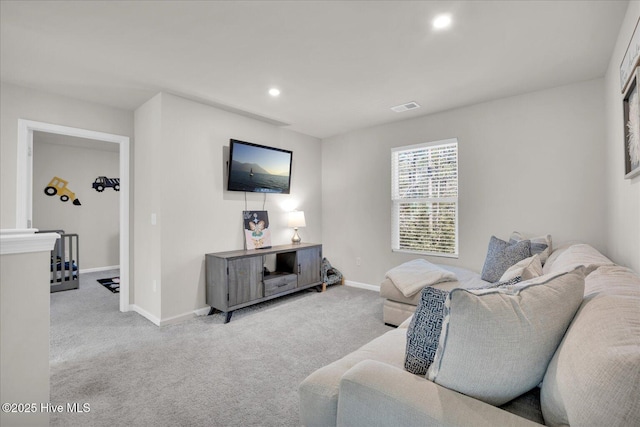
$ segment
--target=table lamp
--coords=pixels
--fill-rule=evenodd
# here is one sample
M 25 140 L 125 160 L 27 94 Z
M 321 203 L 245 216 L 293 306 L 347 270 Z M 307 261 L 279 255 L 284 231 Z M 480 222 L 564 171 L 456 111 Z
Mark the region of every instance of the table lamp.
M 293 244 L 301 244 L 301 239 L 298 233 L 298 227 L 305 227 L 306 225 L 305 219 L 303 211 L 293 211 L 289 213 L 288 226 L 294 228 L 294 234 L 291 240 Z

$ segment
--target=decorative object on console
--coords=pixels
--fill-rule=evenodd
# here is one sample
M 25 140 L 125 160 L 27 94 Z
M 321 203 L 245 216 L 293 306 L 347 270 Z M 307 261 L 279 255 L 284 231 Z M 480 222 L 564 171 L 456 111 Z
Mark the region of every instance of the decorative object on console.
M 298 228 L 306 226 L 305 217 L 303 211 L 293 211 L 289 213 L 288 224 L 289 227 L 294 228 L 294 234 L 291 240 L 293 244 L 301 244 L 301 239 L 298 233 Z
M 263 249 L 271 247 L 271 239 L 269 225 L 268 215 L 267 211 L 243 211 L 243 222 L 246 245 L 246 249 Z
M 635 70 L 623 99 L 624 125 L 624 142 L 625 164 L 625 179 L 630 179 L 640 173 L 640 96 L 638 83 L 640 80 L 640 65 Z
M 511 244 L 495 237 L 491 236 L 486 257 L 481 276 L 482 280 L 490 282 L 497 282 L 506 271 L 510 267 L 526 258 L 531 256 L 531 240 L 522 240 Z

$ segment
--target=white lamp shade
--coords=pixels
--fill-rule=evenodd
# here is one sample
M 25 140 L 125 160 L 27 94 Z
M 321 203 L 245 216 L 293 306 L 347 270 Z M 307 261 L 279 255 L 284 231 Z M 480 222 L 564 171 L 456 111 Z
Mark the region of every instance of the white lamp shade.
M 292 228 L 294 228 L 305 227 L 306 225 L 305 219 L 303 211 L 293 211 L 289 213 L 288 222 L 288 226 Z

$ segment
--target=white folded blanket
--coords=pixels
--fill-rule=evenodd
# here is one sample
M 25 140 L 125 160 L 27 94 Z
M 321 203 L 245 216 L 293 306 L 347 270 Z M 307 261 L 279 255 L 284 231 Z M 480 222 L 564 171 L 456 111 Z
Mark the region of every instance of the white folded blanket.
M 400 291 L 406 297 L 410 297 L 423 289 L 424 287 L 447 281 L 454 281 L 458 279 L 455 274 L 423 259 L 416 259 L 400 265 L 389 270 L 386 275 Z

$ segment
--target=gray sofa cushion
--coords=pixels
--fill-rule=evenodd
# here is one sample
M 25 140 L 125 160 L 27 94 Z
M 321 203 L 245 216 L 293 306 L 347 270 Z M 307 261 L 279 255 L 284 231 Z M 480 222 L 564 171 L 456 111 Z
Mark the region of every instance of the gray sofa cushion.
M 541 388 L 541 402 L 543 414 L 547 425 L 640 426 L 640 276 L 627 268 L 615 266 L 600 266 L 586 278 L 584 300 L 550 363 Z
M 484 265 L 481 275 L 482 280 L 490 282 L 497 282 L 507 269 L 522 260 L 531 256 L 531 242 L 528 240 L 524 240 L 511 244 L 495 237 L 491 236 Z
M 543 276 L 513 286 L 474 291 L 455 289 L 450 292 L 446 305 L 445 320 L 436 356 L 428 371 L 427 377 L 436 383 L 494 405 L 501 405 L 535 387 L 542 380 L 549 362 L 582 300 L 584 291 L 584 268 L 580 267 L 572 272 Z

